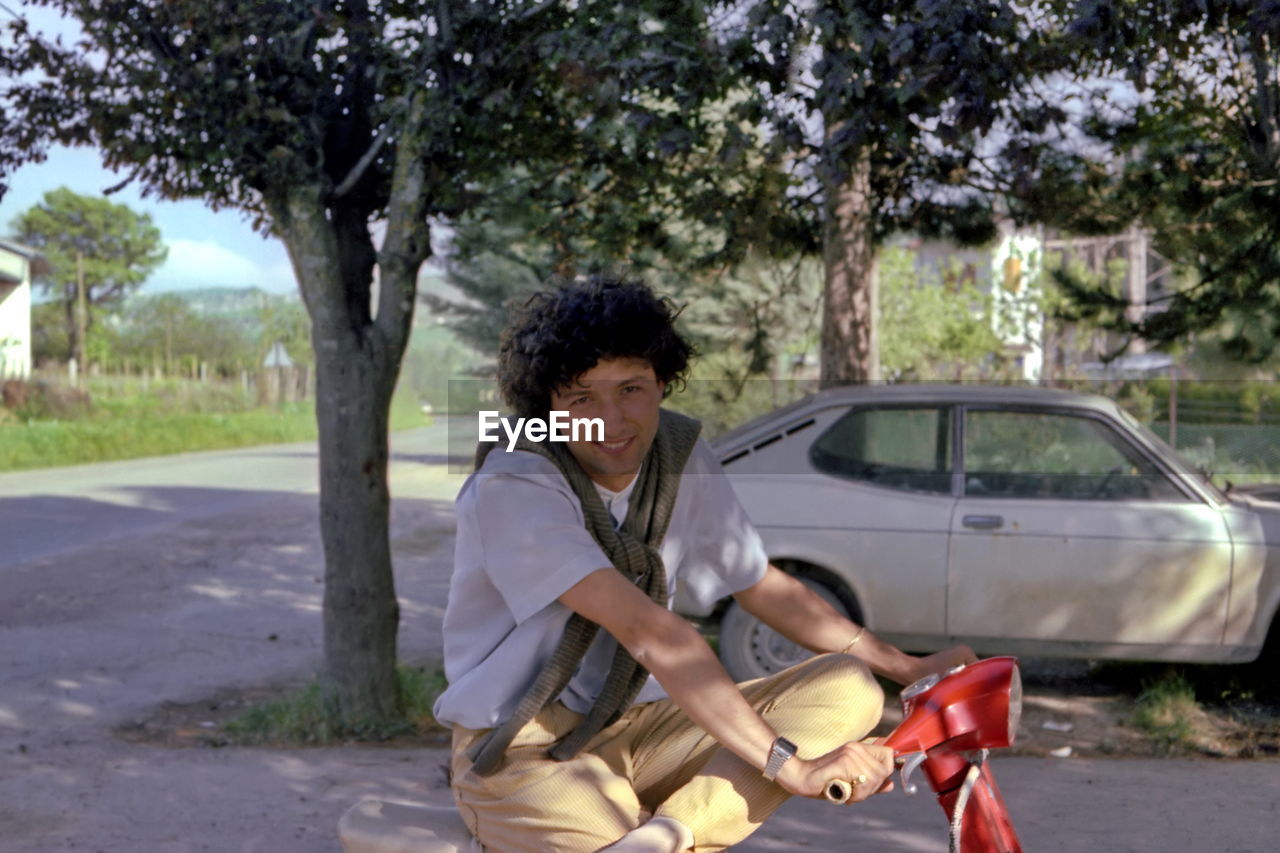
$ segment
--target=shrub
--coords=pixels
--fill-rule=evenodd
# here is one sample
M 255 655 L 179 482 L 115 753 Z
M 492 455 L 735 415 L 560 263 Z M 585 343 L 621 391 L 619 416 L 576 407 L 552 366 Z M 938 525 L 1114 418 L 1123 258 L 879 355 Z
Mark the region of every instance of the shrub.
M 1145 683 L 1143 691 L 1138 697 L 1131 721 L 1135 727 L 1149 734 L 1156 744 L 1165 749 L 1173 749 L 1191 742 L 1194 731 L 1196 715 L 1200 710 L 1196 701 L 1194 688 L 1183 674 L 1176 672 L 1171 672 L 1161 679 Z
M 92 401 L 89 393 L 77 388 L 56 386 L 40 381 L 8 380 L 2 389 L 4 406 L 22 420 L 62 420 L 86 416 L 92 410 Z

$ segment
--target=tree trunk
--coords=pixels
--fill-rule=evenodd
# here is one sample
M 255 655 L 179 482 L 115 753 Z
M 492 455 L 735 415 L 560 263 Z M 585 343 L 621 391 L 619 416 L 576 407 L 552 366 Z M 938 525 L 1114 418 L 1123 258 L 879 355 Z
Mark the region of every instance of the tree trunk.
M 83 358 L 83 342 L 78 333 L 79 326 L 78 319 L 78 304 L 76 296 L 76 291 L 73 285 L 63 303 L 68 339 L 67 360 L 76 364 L 78 370 Z
M 87 292 L 84 278 L 83 255 L 77 251 L 76 260 L 77 265 L 76 298 L 76 334 L 74 340 L 74 358 L 79 368 L 81 375 L 87 375 L 87 356 L 86 352 L 88 321 L 88 305 Z
M 287 247 L 312 324 L 320 466 L 320 520 L 325 559 L 323 688 L 335 723 L 346 729 L 365 729 L 400 717 L 395 675 L 399 610 L 395 593 L 389 540 L 388 433 L 390 404 L 412 323 L 418 274 L 431 249 L 426 215 L 427 186 L 424 166 L 426 98 L 421 90 L 413 96 L 398 143 L 382 248 L 375 253 L 368 227 L 370 211 L 331 195 L 327 187 L 299 186 L 272 207 L 272 221 Z M 380 273 L 376 316 L 371 305 L 374 264 Z
M 396 645 L 399 615 L 389 546 L 388 415 L 393 375 L 389 383 L 385 354 L 375 345 L 355 344 L 317 353 L 317 414 L 319 429 L 321 530 L 326 562 L 323 618 L 324 622 L 325 690 L 336 703 L 340 721 L 348 725 L 389 721 L 398 715 L 395 685 Z
M 879 381 L 881 377 L 878 336 L 878 271 L 869 157 L 864 155 L 842 179 L 829 179 L 825 194 L 823 232 L 823 256 L 825 280 L 821 342 L 820 387 Z
M 322 684 L 336 723 L 347 729 L 365 728 L 397 719 L 398 711 L 395 676 L 398 611 L 389 544 L 389 493 L 387 483 L 389 405 L 402 350 L 393 352 L 371 319 L 369 307 L 373 249 L 362 220 L 363 238 L 343 229 L 343 218 L 325 209 L 319 189 L 304 186 L 293 193 L 284 208 L 273 216 L 286 245 L 311 318 L 317 377 L 316 415 L 319 430 L 320 524 L 325 559 L 323 617 L 324 657 Z

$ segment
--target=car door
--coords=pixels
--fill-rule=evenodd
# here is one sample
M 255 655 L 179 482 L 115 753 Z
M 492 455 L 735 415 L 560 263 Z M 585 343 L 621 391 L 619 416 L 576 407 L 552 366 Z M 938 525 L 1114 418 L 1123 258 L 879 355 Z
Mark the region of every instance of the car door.
M 966 408 L 961 413 L 962 494 L 953 513 L 948 570 L 947 619 L 950 635 L 969 639 L 989 638 L 1030 643 L 977 643 L 986 650 L 1143 655 L 1162 656 L 1171 646 L 1192 647 L 1221 643 L 1230 588 L 1232 544 L 1220 511 L 1196 497 L 1123 433 L 1124 427 L 1098 413 L 1081 410 Z
M 953 505 L 954 450 L 951 406 L 932 404 L 854 407 L 817 437 L 810 449 L 809 462 L 826 477 L 809 479 L 804 502 L 797 501 L 791 509 L 775 508 L 775 515 L 790 514 L 796 524 L 805 524 L 808 541 L 833 555 L 858 599 L 870 627 L 896 641 L 936 643 L 945 632 L 947 542 Z

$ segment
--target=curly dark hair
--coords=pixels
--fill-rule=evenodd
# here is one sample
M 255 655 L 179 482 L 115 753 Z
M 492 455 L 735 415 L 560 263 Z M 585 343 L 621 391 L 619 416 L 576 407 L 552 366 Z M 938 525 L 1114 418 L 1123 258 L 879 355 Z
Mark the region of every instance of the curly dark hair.
M 513 304 L 511 318 L 501 337 L 498 364 L 498 383 L 503 398 L 519 417 L 546 417 L 553 392 L 604 360 L 620 358 L 644 359 L 650 363 L 658 380 L 667 384 L 664 394 L 683 384 L 695 348 L 673 328 L 680 309 L 668 297 L 659 297 L 644 283 L 594 275 L 586 280 L 557 283 Z

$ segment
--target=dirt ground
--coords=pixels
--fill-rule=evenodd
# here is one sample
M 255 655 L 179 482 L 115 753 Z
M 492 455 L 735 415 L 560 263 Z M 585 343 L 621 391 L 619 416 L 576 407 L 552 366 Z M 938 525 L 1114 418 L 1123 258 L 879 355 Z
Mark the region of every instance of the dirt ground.
M 1023 710 L 1018 735 L 1009 755 L 1054 758 L 1143 758 L 1162 757 L 1265 758 L 1280 755 L 1280 710 L 1263 705 L 1239 703 L 1230 708 L 1200 706 L 1191 722 L 1191 731 L 1185 743 L 1173 745 L 1162 743 L 1131 723 L 1135 705 L 1133 697 L 1094 677 L 1095 667 L 1086 661 L 1023 660 L 1024 689 Z M 284 696 L 299 683 L 286 683 L 270 686 L 223 690 L 197 702 L 165 702 L 146 715 L 115 728 L 114 735 L 127 742 L 172 747 L 235 748 L 234 740 L 223 730 L 226 724 L 253 706 Z M 428 730 L 419 735 L 397 738 L 388 745 L 438 747 L 448 745 L 444 730 Z M 876 731 L 884 735 L 902 719 L 896 695 L 887 696 L 884 718 Z
M 1189 714 L 1187 736 L 1179 744 L 1166 743 L 1139 728 L 1133 721 L 1136 705 L 1133 686 L 1125 689 L 1115 683 L 1117 672 L 1125 672 L 1124 665 L 1110 664 L 1108 670 L 1088 661 L 1022 660 L 1025 694 L 1022 720 L 1012 753 L 1026 756 L 1143 758 L 1166 757 L 1262 758 L 1280 755 L 1280 707 L 1242 701 L 1226 704 L 1201 703 Z

